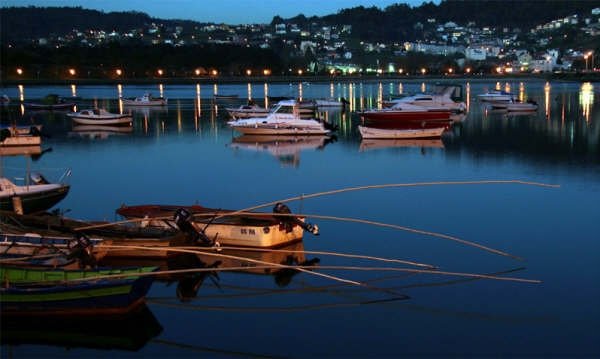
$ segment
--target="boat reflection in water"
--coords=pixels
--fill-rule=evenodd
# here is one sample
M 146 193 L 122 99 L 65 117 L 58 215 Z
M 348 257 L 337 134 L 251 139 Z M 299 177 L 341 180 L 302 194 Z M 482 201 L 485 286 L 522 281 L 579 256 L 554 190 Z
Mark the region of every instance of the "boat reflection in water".
M 271 249 L 235 247 L 225 247 L 218 251 L 207 248 L 187 248 L 187 253 L 171 254 L 165 260 L 109 258 L 102 261 L 102 265 L 109 266 L 153 265 L 160 267 L 159 271 L 170 271 L 165 274 L 158 274 L 154 280 L 170 284 L 177 283 L 176 292 L 177 298 L 182 302 L 186 302 L 198 296 L 198 292 L 206 279 L 210 280 L 215 286 L 219 288 L 220 272 L 232 272 L 259 275 L 273 276 L 275 284 L 279 287 L 287 286 L 299 271 L 289 266 L 312 266 L 318 264 L 320 260 L 318 258 L 306 259 L 303 242 L 301 240 L 276 249 Z
M 117 126 L 95 125 L 78 125 L 73 127 L 73 131 L 68 134 L 71 136 L 77 136 L 85 138 L 94 139 L 105 139 L 112 135 L 121 135 L 128 134 L 133 132 L 133 126 Z
M 74 348 L 88 348 L 106 350 L 119 350 L 138 351 L 150 340 L 160 334 L 164 329 L 147 306 L 143 305 L 135 311 L 125 316 L 104 316 L 88 317 L 66 315 L 57 317 L 12 317 L 2 318 L 2 329 L 0 333 L 0 340 L 3 346 L 34 345 L 41 345 L 63 347 L 67 350 Z
M 420 149 L 429 148 L 444 149 L 444 144 L 440 137 L 435 139 L 362 139 L 360 144 L 359 151 L 361 152 L 378 149 L 387 148 L 422 148 Z
M 257 151 L 265 151 L 270 153 L 274 156 L 284 165 L 298 167 L 300 160 L 300 152 L 304 150 L 309 150 L 313 149 L 322 150 L 327 145 L 338 140 L 336 136 L 289 136 L 267 135 L 243 135 L 233 139 L 230 148 Z

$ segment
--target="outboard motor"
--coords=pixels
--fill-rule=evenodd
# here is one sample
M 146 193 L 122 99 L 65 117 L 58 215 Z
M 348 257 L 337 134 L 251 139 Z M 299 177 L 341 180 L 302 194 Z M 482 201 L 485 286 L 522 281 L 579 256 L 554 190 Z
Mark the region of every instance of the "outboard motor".
M 75 238 L 69 241 L 67 245 L 68 245 L 69 252 L 67 256 L 67 260 L 76 259 L 79 263 L 80 268 L 97 268 L 97 262 L 95 257 L 93 254 L 93 243 L 85 234 L 81 233 L 77 233 Z
M 319 235 L 319 230 L 318 226 L 302 221 L 296 217 L 290 216 L 280 216 L 282 217 L 275 216 L 280 218 L 281 223 L 285 225 L 287 232 L 291 232 L 294 225 L 297 225 L 301 227 L 305 230 L 315 235 Z M 291 211 L 288 206 L 280 202 L 275 205 L 273 209 L 273 213 L 278 214 L 291 214 Z
M 48 184 L 51 183 L 45 179 L 40 173 L 31 173 L 30 176 L 30 180 L 33 184 L 37 185 Z
M 323 124 L 326 129 L 332 131 L 332 132 L 337 131 L 338 127 L 337 125 L 324 121 Z
M 191 222 L 192 213 L 184 208 L 180 208 L 175 211 L 174 220 L 177 226 L 181 231 L 187 235 L 187 242 L 196 245 L 211 247 L 215 245 L 215 241 L 209 239 L 203 231 L 199 231 Z

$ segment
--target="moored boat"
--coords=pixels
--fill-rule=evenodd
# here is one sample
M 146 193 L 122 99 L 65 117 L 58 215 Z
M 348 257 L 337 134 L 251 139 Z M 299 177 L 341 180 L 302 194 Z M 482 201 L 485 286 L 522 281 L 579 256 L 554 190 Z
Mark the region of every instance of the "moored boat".
M 193 216 L 192 222 L 196 228 L 200 228 L 208 238 L 218 241 L 222 245 L 270 248 L 280 246 L 301 240 L 305 229 L 317 236 L 319 227 L 306 223 L 303 217 L 290 216 L 289 208 L 284 205 L 276 206 L 273 213 L 235 214 L 233 210 L 212 209 L 197 205 L 187 206 L 149 204 L 149 205 L 123 206 L 116 210 L 117 214 L 127 219 L 137 219 L 141 226 L 150 226 L 169 227 L 173 225 L 172 220 L 164 220 L 171 214 L 179 208 L 183 208 Z
M 477 98 L 481 101 L 513 101 L 515 96 L 511 93 L 506 91 L 498 90 L 491 90 L 487 92 L 486 93 L 477 95 Z
M 143 304 L 146 295 L 153 281 L 151 274 L 157 267 L 139 267 L 115 269 L 75 270 L 35 268 L 7 265 L 1 265 L 0 270 L 0 277 L 2 281 L 0 288 L 0 308 L 2 315 L 17 315 L 21 316 L 32 315 L 93 315 L 126 313 Z
M 261 117 L 242 119 L 227 122 L 230 127 L 244 134 L 253 135 L 324 135 L 332 132 L 335 128 L 328 123 L 320 121 L 314 118 L 303 118 L 300 114 L 300 106 L 298 102 L 294 100 L 280 101 L 269 114 L 265 118 Z
M 448 126 L 418 127 L 390 128 L 379 128 L 363 126 L 358 126 L 362 138 L 367 139 L 404 139 L 427 138 L 439 138 Z
M 132 125 L 132 114 L 117 114 L 109 112 L 104 109 L 86 109 L 81 111 L 72 113 L 68 113 L 67 116 L 71 117 L 74 123 L 85 125 Z
M 68 194 L 70 186 L 65 183 L 51 183 L 39 173 L 32 173 L 27 181 L 24 185 L 18 185 L 14 183 L 6 177 L 0 177 L 0 210 L 9 211 L 13 211 L 17 213 L 30 213 L 44 211 L 52 207 L 63 199 Z M 70 175 L 70 170 L 63 175 L 63 180 Z
M 153 97 L 151 93 L 144 93 L 141 97 L 129 98 L 120 98 L 124 106 L 164 106 L 168 104 L 168 99 L 163 97 Z
M 230 116 L 235 119 L 242 118 L 262 117 L 266 117 L 269 113 L 269 109 L 259 106 L 253 103 L 248 103 L 250 104 L 242 105 L 236 108 L 228 107 L 226 109 Z
M 461 113 L 466 111 L 466 106 L 464 102 L 453 100 L 452 95 L 457 89 L 457 85 L 449 85 L 447 86 L 438 86 L 439 88 L 437 92 L 429 94 L 428 93 L 418 94 L 410 96 L 406 96 L 388 101 L 385 101 L 381 104 L 386 108 L 392 108 L 395 106 L 399 106 L 407 104 L 424 107 L 429 110 L 439 110 L 443 111 L 448 110 L 454 113 Z
M 24 107 L 28 109 L 37 110 L 64 110 L 73 109 L 76 104 L 73 102 L 69 102 L 64 99 L 58 95 L 54 94 L 49 94 L 42 99 L 41 102 L 23 102 Z
M 358 113 L 366 125 L 379 128 L 399 128 L 408 125 L 414 126 L 417 124 L 438 122 L 441 126 L 442 123 L 449 123 L 451 112 L 448 110 L 431 110 L 420 106 L 416 106 L 408 104 L 396 105 L 392 108 L 365 111 Z
M 41 146 L 41 125 L 36 126 L 14 126 L 0 127 L 0 147 L 30 146 Z

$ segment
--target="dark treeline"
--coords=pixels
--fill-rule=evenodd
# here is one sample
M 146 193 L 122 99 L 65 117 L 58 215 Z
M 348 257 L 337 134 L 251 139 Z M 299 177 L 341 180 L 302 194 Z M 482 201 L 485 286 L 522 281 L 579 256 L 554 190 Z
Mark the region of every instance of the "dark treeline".
M 415 26 L 418 22 L 427 26 L 428 19 L 435 19 L 437 24 L 452 21 L 460 25 L 465 25 L 472 21 L 478 26 L 519 28 L 523 31 L 527 31 L 531 28 L 544 23 L 571 15 L 580 14 L 589 14 L 592 8 L 600 7 L 600 1 L 594 0 L 535 0 L 531 1 L 515 0 L 448 0 L 436 5 L 432 2 L 425 3 L 418 7 L 413 8 L 408 5 L 399 3 L 389 6 L 382 10 L 376 7 L 359 7 L 344 9 L 333 15 L 329 15 L 321 18 L 326 24 L 334 25 L 345 24 L 352 25 L 352 36 L 369 41 L 411 41 L 424 39 L 427 34 L 423 31 L 423 27 Z M 285 22 L 292 22 L 304 20 L 313 22 L 314 18 L 295 17 Z
M 56 48 L 29 46 L 10 49 L 2 48 L 3 56 L 3 68 L 7 64 L 29 68 L 28 77 L 47 78 L 61 76 L 70 67 L 78 69 L 78 77 L 110 77 L 118 67 L 125 71 L 123 76 L 130 78 L 155 76 L 156 69 L 163 69 L 165 76 L 193 76 L 198 69 L 201 75 L 207 75 L 214 68 L 225 74 L 243 74 L 249 67 L 256 71 L 268 68 L 275 74 L 283 70 L 279 58 L 273 51 L 254 48 L 248 48 L 231 45 L 203 45 L 180 47 L 166 45 L 122 44 L 115 42 L 101 46 L 91 47 L 69 46 Z
M 184 20 L 170 20 L 154 19 L 144 13 L 138 12 L 112 12 L 106 13 L 101 11 L 84 9 L 80 7 L 31 7 L 16 7 L 0 8 L 0 35 L 3 43 L 20 42 L 24 40 L 29 40 L 54 36 L 64 36 L 75 29 L 82 31 L 91 29 L 98 30 L 123 32 L 135 29 L 142 29 L 154 22 L 158 22 L 167 26 L 196 26 L 201 23 Z

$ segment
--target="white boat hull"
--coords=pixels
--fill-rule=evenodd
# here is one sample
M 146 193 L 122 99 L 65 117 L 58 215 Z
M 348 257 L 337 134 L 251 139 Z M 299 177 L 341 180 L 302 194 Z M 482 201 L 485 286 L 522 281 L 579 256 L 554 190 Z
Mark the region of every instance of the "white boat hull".
M 231 127 L 242 134 L 253 135 L 290 135 L 294 136 L 311 135 L 325 135 L 329 133 L 329 131 L 319 126 L 311 127 L 302 127 L 283 124 L 277 125 L 266 125 L 254 126 L 250 125 L 244 126 L 240 126 L 232 125 Z
M 73 122 L 78 124 L 85 125 L 126 125 L 132 123 L 132 118 L 128 116 L 128 117 L 115 118 L 111 119 L 99 119 L 79 117 L 72 116 Z
M 362 126 L 358 126 L 362 138 L 369 139 L 403 139 L 426 138 L 436 138 L 441 136 L 445 129 L 445 127 L 414 129 L 382 129 Z

